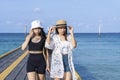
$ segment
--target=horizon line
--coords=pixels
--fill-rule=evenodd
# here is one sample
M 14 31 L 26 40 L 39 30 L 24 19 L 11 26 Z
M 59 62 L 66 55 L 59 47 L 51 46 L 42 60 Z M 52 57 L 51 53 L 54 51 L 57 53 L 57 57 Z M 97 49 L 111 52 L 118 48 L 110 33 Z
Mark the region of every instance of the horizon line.
M 100 34 L 106 33 L 120 33 L 120 32 L 103 32 L 101 33 Z M 79 32 L 80 33 L 94 33 L 99 34 L 96 32 Z M 9 33 L 12 34 L 17 32 L 10 33 L 12 32 L 2 32 L 5 33 Z M 26 33 L 20 32 L 18 33 L 23 34 L 24 34 Z M 74 33 L 78 33 L 78 32 L 74 32 Z M 0 34 L 2 34 L 1 31 Z M 27 34 L 28 34 L 28 33 L 27 32 Z

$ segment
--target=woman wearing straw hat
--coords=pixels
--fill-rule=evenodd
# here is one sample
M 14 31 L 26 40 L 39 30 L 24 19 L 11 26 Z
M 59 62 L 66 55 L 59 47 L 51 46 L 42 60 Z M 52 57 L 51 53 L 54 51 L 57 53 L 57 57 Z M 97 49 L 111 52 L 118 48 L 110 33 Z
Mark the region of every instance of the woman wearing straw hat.
M 38 20 L 36 20 L 32 22 L 31 25 L 31 30 L 28 36 L 27 36 L 25 41 L 22 45 L 22 50 L 23 50 L 28 46 L 29 51 L 29 55 L 27 63 L 27 75 L 29 80 L 37 80 L 37 76 L 40 80 L 44 80 L 45 75 L 43 74 L 45 74 L 46 64 L 45 58 L 44 54 L 43 54 L 45 50 L 44 46 L 45 44 L 46 36 L 40 21 Z M 47 60 L 47 65 L 48 63 L 48 58 L 46 58 Z M 37 73 L 38 75 L 35 74 Z
M 67 26 L 67 22 L 64 20 L 58 20 L 55 26 L 50 28 L 48 34 L 45 45 L 46 48 L 54 50 L 52 52 L 51 66 L 50 71 L 50 75 L 53 79 L 54 77 L 54 80 L 60 80 L 60 78 L 64 78 L 64 80 L 77 80 L 75 75 L 74 64 L 73 66 L 72 56 L 72 52 L 73 48 L 75 48 L 77 44 L 75 38 L 74 39 L 73 27 L 69 27 Z M 54 29 L 56 32 L 55 34 L 51 36 L 51 34 Z M 70 35 L 67 35 L 67 27 L 70 33 Z

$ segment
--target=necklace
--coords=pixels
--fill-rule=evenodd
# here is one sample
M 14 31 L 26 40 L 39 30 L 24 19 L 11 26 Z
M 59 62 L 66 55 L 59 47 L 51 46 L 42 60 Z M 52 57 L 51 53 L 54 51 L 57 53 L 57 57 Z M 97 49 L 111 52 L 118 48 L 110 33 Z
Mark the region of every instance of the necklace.
M 42 39 L 40 37 L 36 37 L 32 39 L 32 42 L 37 43 Z

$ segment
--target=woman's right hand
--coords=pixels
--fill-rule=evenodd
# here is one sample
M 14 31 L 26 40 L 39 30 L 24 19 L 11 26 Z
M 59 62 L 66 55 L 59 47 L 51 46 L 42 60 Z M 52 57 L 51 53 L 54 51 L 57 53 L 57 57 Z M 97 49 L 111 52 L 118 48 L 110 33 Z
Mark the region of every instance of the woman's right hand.
M 33 31 L 31 30 L 29 34 L 30 39 L 33 35 Z
M 53 26 L 49 28 L 49 32 L 47 33 L 51 34 L 55 29 L 55 26 Z

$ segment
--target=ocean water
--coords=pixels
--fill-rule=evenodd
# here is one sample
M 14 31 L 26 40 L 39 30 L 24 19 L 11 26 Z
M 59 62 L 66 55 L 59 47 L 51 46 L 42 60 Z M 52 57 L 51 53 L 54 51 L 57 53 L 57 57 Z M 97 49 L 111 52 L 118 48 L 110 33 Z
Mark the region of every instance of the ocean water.
M 81 75 L 82 79 L 83 80 L 120 80 L 120 33 L 111 33 L 101 34 L 100 38 L 98 35 L 99 34 L 92 33 L 88 34 L 89 33 L 78 33 L 74 35 L 77 41 L 77 48 L 74 49 L 73 54 L 74 62 L 76 71 Z M 25 38 L 25 35 L 23 34 L 13 34 L 3 33 L 5 34 L 0 34 L 0 54 L 3 54 L 8 51 L 18 47 L 22 44 Z
M 78 72 L 81 76 L 83 80 L 120 80 L 120 34 L 114 34 L 110 33 L 102 34 L 101 35 L 99 38 L 98 34 L 89 34 L 85 33 L 87 34 L 77 34 L 75 35 L 77 42 L 78 46 L 77 47 L 74 51 L 74 59 L 75 67 Z
M 0 55 L 4 54 L 4 53 L 14 49 L 20 46 L 21 46 L 21 45 L 25 38 L 25 35 L 21 33 L 0 33 Z

